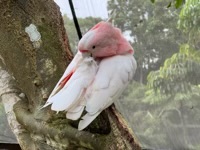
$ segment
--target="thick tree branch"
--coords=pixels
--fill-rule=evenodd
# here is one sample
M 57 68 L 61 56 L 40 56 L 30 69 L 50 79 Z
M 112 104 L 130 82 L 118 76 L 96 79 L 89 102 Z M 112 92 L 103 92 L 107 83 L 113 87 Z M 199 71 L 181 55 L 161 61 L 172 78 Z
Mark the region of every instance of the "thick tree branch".
M 65 117 L 65 114 L 59 116 L 56 120 L 49 123 L 41 122 L 41 120 L 37 120 L 32 113 L 30 113 L 28 109 L 27 104 L 22 101 L 20 101 L 15 105 L 14 110 L 17 116 L 19 122 L 24 125 L 27 130 L 33 130 L 35 135 L 38 135 L 33 139 L 37 140 L 43 139 L 43 143 L 48 142 L 51 147 L 55 149 L 78 148 L 78 147 L 90 149 L 113 149 L 113 150 L 118 149 L 124 150 L 125 149 L 130 149 L 139 150 L 140 148 L 134 139 L 132 132 L 130 132 L 128 128 L 124 123 L 120 114 L 116 112 L 115 108 L 109 108 L 112 110 L 108 110 L 109 118 L 111 122 L 111 126 L 112 130 L 109 134 L 95 134 L 85 131 L 79 131 L 75 128 L 69 125 Z M 59 114 L 55 114 L 56 118 Z M 58 143 L 55 145 L 51 143 Z M 45 116 L 45 112 L 44 113 Z
M 21 124 L 19 124 L 15 116 L 15 114 L 13 111 L 13 107 L 18 101 L 22 99 L 19 95 L 19 90 L 16 87 L 16 83 L 15 85 L 14 78 L 5 70 L 4 61 L 3 59 L 0 55 L 1 60 L 0 61 L 0 94 L 2 102 L 4 106 L 7 117 L 8 122 L 19 143 L 22 147 L 23 149 L 27 149 L 28 147 L 32 147 L 33 149 L 31 142 L 27 143 L 23 143 L 24 136 L 27 135 L 27 131 L 25 130 Z M 21 93 L 20 95 L 22 96 L 25 94 Z M 30 136 L 25 136 L 28 137 Z

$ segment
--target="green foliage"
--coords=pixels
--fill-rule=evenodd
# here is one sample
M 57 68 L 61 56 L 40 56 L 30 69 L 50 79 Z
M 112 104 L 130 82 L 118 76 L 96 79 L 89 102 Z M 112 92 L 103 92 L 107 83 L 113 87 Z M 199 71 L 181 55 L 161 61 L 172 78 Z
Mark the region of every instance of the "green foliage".
M 200 53 L 198 50 L 200 48 L 200 43 L 198 39 L 200 39 L 199 33 L 200 15 L 200 5 L 199 0 L 188 0 L 180 12 L 178 24 L 179 28 L 186 32 L 189 32 L 188 40 L 189 38 L 188 44 L 182 45 L 179 52 L 174 54 L 171 58 L 165 60 L 163 67 L 160 67 L 160 69 L 156 71 L 152 72 L 148 75 L 148 83 L 149 87 L 155 89 L 155 91 L 159 92 L 166 95 L 170 94 L 185 93 L 191 92 L 192 86 L 200 84 L 199 83 L 199 78 L 200 72 L 198 68 L 200 67 Z
M 159 102 L 165 101 L 169 99 L 169 96 L 163 95 L 159 92 L 156 92 L 152 89 L 150 89 L 145 92 L 145 96 L 143 100 L 141 100 L 145 103 L 147 103 L 151 105 L 155 105 L 161 103 Z
M 184 0 L 176 0 L 175 5 L 176 8 L 178 8 L 182 5 Z
M 187 0 L 185 6 L 183 7 L 179 16 L 179 20 L 178 25 L 179 29 L 183 30 L 185 33 L 189 33 L 188 43 L 194 48 L 196 49 L 200 49 L 200 15 L 200 1 L 198 0 Z
M 182 5 L 185 1 L 183 0 L 176 0 L 169 2 L 169 4 L 167 6 L 167 8 L 171 7 L 172 3 L 174 3 L 174 6 L 177 8 L 181 7 Z M 152 3 L 155 3 L 155 0 L 151 0 Z
M 73 20 L 72 20 L 66 15 L 63 16 L 64 24 L 69 40 L 69 42 L 71 50 L 74 54 L 77 52 L 78 34 L 77 36 L 77 34 L 74 23 L 73 24 Z
M 155 89 L 155 90 L 167 95 L 170 94 L 175 94 L 178 92 L 182 93 L 186 93 L 191 91 L 191 86 L 200 84 L 199 78 L 200 74 L 200 69 L 199 71 L 200 65 L 200 51 L 198 51 L 191 49 L 189 45 L 181 45 L 179 53 L 175 53 L 171 58 L 167 59 L 166 60 L 163 67 L 161 67 L 159 71 L 155 71 L 150 73 L 148 76 L 148 83 L 149 87 Z
M 179 16 L 179 22 L 178 24 L 179 28 L 183 30 L 184 31 L 193 31 L 195 30 L 196 32 L 200 32 L 200 1 L 198 0 L 187 0 L 184 6 L 181 11 L 180 15 Z

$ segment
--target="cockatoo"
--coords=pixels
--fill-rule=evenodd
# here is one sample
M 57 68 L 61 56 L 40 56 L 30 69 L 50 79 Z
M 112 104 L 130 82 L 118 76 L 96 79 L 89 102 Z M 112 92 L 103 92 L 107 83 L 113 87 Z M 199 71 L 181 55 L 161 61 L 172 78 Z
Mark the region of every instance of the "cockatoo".
M 123 36 L 119 28 L 114 27 L 108 22 L 101 22 L 97 24 L 86 33 L 79 42 L 78 47 L 78 51 L 71 63 L 69 65 L 61 78 L 50 95 L 46 103 L 43 107 L 51 105 L 51 110 L 58 111 L 66 111 L 66 118 L 73 120 L 78 120 L 81 116 L 81 120 L 79 121 L 78 130 L 82 130 L 88 126 L 101 112 L 112 104 L 122 93 L 133 78 L 137 66 L 135 60 L 133 56 L 134 51 L 130 44 Z M 86 113 L 83 117 L 82 113 L 85 109 Z

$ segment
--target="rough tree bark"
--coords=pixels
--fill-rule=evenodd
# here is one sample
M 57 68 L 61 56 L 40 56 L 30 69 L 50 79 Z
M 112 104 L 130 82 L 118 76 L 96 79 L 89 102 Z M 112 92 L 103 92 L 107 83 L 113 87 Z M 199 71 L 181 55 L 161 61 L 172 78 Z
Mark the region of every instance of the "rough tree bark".
M 37 149 L 41 150 L 68 149 L 102 149 L 106 150 L 113 149 L 113 150 L 120 149 L 141 149 L 135 140 L 132 132 L 128 127 L 125 122 L 115 108 L 111 107 L 104 112 L 84 131 L 78 131 L 76 127 L 78 122 L 73 122 L 66 119 L 64 113 L 55 114 L 48 108 L 41 110 L 39 109 L 45 102 L 48 96 L 72 58 L 72 54 L 69 48 L 68 40 L 64 29 L 62 17 L 60 13 L 59 8 L 52 0 L 0 0 L 0 58 L 0 95 L 6 111 L 9 123 L 22 149 L 27 150 L 32 150 Z M 38 42 L 36 47 L 35 43 L 30 41 L 29 35 L 25 32 L 25 28 L 31 24 L 34 24 L 41 35 L 41 39 Z

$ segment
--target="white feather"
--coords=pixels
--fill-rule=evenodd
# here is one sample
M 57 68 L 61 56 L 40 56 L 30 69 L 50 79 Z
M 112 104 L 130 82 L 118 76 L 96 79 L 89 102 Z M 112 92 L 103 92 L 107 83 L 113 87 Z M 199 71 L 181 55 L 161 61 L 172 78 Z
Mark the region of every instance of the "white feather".
M 73 120 L 76 120 L 80 118 L 85 106 L 85 101 L 84 97 L 85 91 L 80 98 L 82 99 L 80 100 L 79 100 L 77 104 L 76 104 L 68 110 L 66 114 L 66 118 Z
M 82 130 L 88 126 L 101 112 L 97 112 L 96 114 L 92 115 L 88 114 L 90 113 L 85 114 L 82 118 L 82 121 L 81 119 L 78 126 L 78 130 Z
M 84 88 L 85 88 L 82 82 L 84 82 L 81 79 L 80 80 L 76 80 L 69 85 L 70 86 L 65 87 L 60 91 L 49 99 L 52 99 L 52 104 L 51 109 L 55 111 L 61 111 L 68 110 L 76 101 L 80 97 L 82 93 Z M 80 86 L 77 86 L 78 85 Z
M 78 52 L 74 57 L 70 64 L 68 66 L 64 73 L 54 88 L 49 97 L 52 97 L 50 96 L 54 95 L 55 91 L 57 90 L 58 86 L 63 79 L 74 69 L 76 68 L 79 63 L 82 63 L 80 62 L 84 60 L 83 59 L 81 54 L 78 50 Z M 47 101 L 48 103 L 48 100 Z
M 92 85 L 88 89 L 86 93 L 86 111 L 88 112 L 82 119 L 79 124 L 79 130 L 81 130 L 88 126 L 98 115 L 100 112 L 110 106 L 122 93 L 127 86 L 131 79 L 132 79 L 136 69 L 136 62 L 133 56 L 131 55 L 119 55 L 107 58 L 106 58 L 101 61 L 99 65 L 99 68 Z
M 66 118 L 73 120 L 78 120 L 80 118 L 85 106 L 79 106 L 78 109 L 79 107 L 79 111 L 75 112 L 71 112 L 69 110 L 66 114 Z
M 78 52 L 73 59 L 66 69 L 64 73 L 54 88 L 49 97 L 44 106 L 41 107 L 41 109 L 46 107 L 52 104 L 54 100 L 55 99 L 50 98 L 53 96 L 51 95 L 54 95 L 57 90 L 60 83 L 72 70 L 76 68 L 79 63 L 81 62 L 82 58 L 82 56 L 80 52 Z
M 84 58 L 79 56 L 79 54 L 78 53 L 72 62 L 66 70 L 64 74 L 54 89 L 47 102 L 43 107 L 45 107 L 51 104 L 52 104 L 51 109 L 55 111 L 61 111 L 65 110 L 67 111 L 74 106 L 74 105 L 79 103 L 80 98 L 82 94 L 92 81 L 96 73 L 97 69 L 97 65 L 93 58 L 89 57 Z M 60 82 L 70 73 L 73 68 L 75 71 L 71 77 L 68 81 L 60 91 L 56 93 L 56 91 Z

